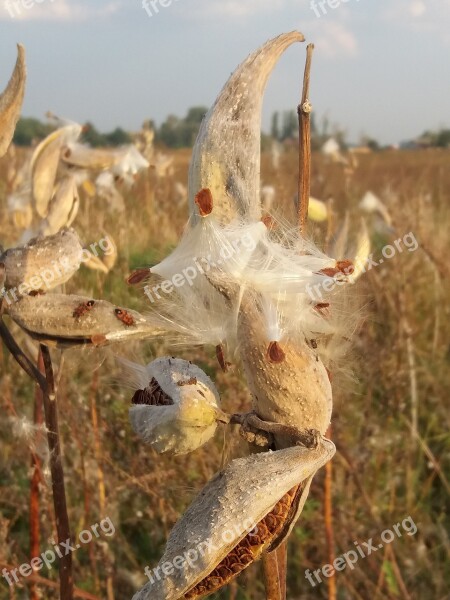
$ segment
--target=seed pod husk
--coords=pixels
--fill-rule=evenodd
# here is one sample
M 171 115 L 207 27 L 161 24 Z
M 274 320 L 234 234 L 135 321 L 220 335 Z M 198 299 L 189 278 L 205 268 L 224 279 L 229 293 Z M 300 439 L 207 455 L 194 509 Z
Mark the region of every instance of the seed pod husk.
M 32 194 L 34 206 L 37 213 L 42 219 L 47 216 L 50 200 L 53 196 L 58 167 L 60 160 L 61 149 L 68 139 L 75 139 L 81 134 L 81 126 L 73 123 L 58 129 L 47 136 L 36 148 L 33 154 L 31 162 L 32 184 Z
M 62 348 L 84 344 L 101 345 L 131 339 L 138 339 L 158 334 L 154 327 L 148 323 L 144 317 L 135 311 L 123 309 L 103 300 L 97 300 L 87 297 L 59 294 L 48 294 L 33 296 L 26 296 L 6 307 L 10 317 L 32 337 L 42 342 Z
M 0 257 L 0 262 L 5 263 L 6 273 L 6 288 L 16 288 L 19 294 L 25 294 L 32 290 L 41 290 L 52 289 L 68 281 L 79 268 L 82 258 L 82 248 L 77 233 L 72 229 L 64 229 L 53 235 L 46 237 L 38 237 L 31 240 L 26 245 L 9 249 Z
M 304 41 L 304 36 L 298 32 L 290 32 L 279 36 L 269 41 L 246 59 L 234 72 L 222 90 L 213 106 L 203 120 L 193 151 L 189 175 L 188 194 L 191 214 L 198 217 L 199 213 L 195 200 L 196 195 L 201 189 L 208 188 L 215 200 L 214 215 L 221 223 L 228 223 L 240 216 L 245 219 L 257 221 L 261 217 L 260 184 L 260 142 L 261 112 L 264 90 L 268 79 L 276 63 L 284 51 L 293 43 Z
M 25 48 L 21 45 L 17 45 L 18 51 L 16 64 L 12 75 L 4 91 L 0 96 L 0 158 L 6 153 L 14 134 L 16 124 L 19 118 L 25 90 L 26 75 L 25 54 Z
M 143 374 L 140 366 L 136 365 L 143 375 L 142 388 L 136 392 L 132 400 L 133 404 L 129 411 L 130 422 L 135 432 L 158 452 L 176 455 L 189 453 L 204 445 L 215 434 L 220 403 L 219 395 L 212 380 L 197 366 L 187 361 L 178 358 L 162 357 L 147 365 Z M 133 363 L 127 363 L 130 371 Z
M 65 227 L 70 227 L 77 215 L 79 207 L 79 196 L 75 176 L 69 175 L 60 181 L 53 197 L 49 204 L 47 217 L 41 224 L 39 231 L 42 235 L 47 236 L 55 234 L 61 229 Z
M 331 441 L 321 438 L 317 447 L 313 449 L 297 446 L 278 451 L 258 454 L 234 460 L 206 485 L 174 527 L 169 537 L 165 551 L 151 580 L 134 596 L 132 600 L 179 600 L 214 571 L 253 528 L 267 516 L 282 498 L 302 482 L 308 487 L 311 478 L 318 469 L 331 459 L 335 451 L 335 446 Z M 303 494 L 293 516 L 293 521 L 300 514 L 306 495 Z M 184 556 L 184 564 L 180 568 L 180 560 Z M 162 572 L 163 565 L 167 566 Z

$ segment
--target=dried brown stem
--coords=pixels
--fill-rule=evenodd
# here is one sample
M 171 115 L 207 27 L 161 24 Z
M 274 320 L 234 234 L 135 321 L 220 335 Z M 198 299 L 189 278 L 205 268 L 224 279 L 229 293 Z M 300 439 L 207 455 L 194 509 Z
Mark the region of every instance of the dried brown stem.
M 40 348 L 42 355 L 45 373 L 46 387 L 44 394 L 44 409 L 48 443 L 50 454 L 50 467 L 52 482 L 53 499 L 56 521 L 58 544 L 65 542 L 71 539 L 70 529 L 68 516 L 60 441 L 55 383 L 52 361 L 48 347 L 41 343 Z M 60 558 L 59 567 L 60 589 L 60 600 L 73 600 L 74 595 L 72 567 L 72 554 L 70 553 Z
M 31 574 L 24 581 L 31 583 L 35 583 L 55 590 L 59 587 L 57 583 L 48 579 L 35 574 Z M 101 598 L 78 588 L 74 588 L 73 598 L 78 598 L 82 600 L 102 600 Z M 0 562 L 0 569 L 5 569 L 11 572 L 15 567 L 5 562 Z
M 287 562 L 288 542 L 286 539 L 276 550 L 278 562 L 278 569 L 279 575 L 281 596 L 282 600 L 286 600 L 287 594 Z
M 314 48 L 314 44 L 309 44 L 306 49 L 307 53 L 303 81 L 303 88 L 301 102 L 297 108 L 299 127 L 299 162 L 298 185 L 298 225 L 301 233 L 305 231 L 308 210 L 310 191 L 311 165 L 311 145 L 310 118 L 312 107 L 309 101 L 310 73 L 311 67 L 312 55 Z
M 47 384 L 45 379 L 38 369 L 24 353 L 18 345 L 14 338 L 0 316 L 0 336 L 11 354 L 16 361 L 27 374 L 32 379 L 38 384 L 43 391 L 45 391 Z
M 266 600 L 283 600 L 281 593 L 281 585 L 278 567 L 278 556 L 276 551 L 271 553 L 265 553 L 263 556 L 262 561 L 266 594 Z
M 333 564 L 335 553 L 334 534 L 332 516 L 332 460 L 325 465 L 325 479 L 324 502 L 325 529 L 327 546 L 328 562 L 329 564 Z M 328 589 L 328 600 L 336 600 L 337 596 L 336 579 L 336 574 L 334 569 L 327 581 Z M 327 434 L 331 434 L 330 430 Z
M 97 398 L 99 379 L 98 370 L 95 370 L 93 376 L 90 397 L 90 405 L 94 442 L 94 454 L 97 465 L 97 474 L 98 492 L 100 513 L 103 515 L 106 514 L 106 495 L 105 480 L 102 465 L 102 457 L 101 444 L 97 406 Z M 114 592 L 113 579 L 111 573 L 111 567 L 109 557 L 105 553 L 104 558 L 107 569 L 106 589 L 107 591 L 107 600 L 114 600 Z
M 40 519 L 39 515 L 40 509 L 40 488 L 42 465 L 42 461 L 38 454 L 31 452 L 31 463 L 32 473 L 30 485 L 30 514 L 29 518 L 30 528 L 30 558 L 36 557 L 40 555 Z M 40 387 L 36 384 L 34 403 L 34 425 L 40 427 L 43 423 L 44 418 L 43 413 L 43 394 Z M 39 594 L 35 584 L 33 582 L 30 586 L 30 600 L 39 600 Z M 42 372 L 44 368 L 41 351 L 39 352 L 38 361 L 38 369 Z M 39 444 L 39 439 L 35 441 Z M 38 437 L 41 437 L 41 432 Z

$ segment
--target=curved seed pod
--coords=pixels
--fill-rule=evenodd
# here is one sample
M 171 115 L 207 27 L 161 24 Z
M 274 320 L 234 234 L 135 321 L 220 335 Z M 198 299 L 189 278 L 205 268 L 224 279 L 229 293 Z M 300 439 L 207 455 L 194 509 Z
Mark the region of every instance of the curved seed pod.
M 110 250 L 102 256 L 102 261 L 108 272 L 115 266 L 118 256 L 118 251 L 117 246 L 114 240 L 110 234 L 103 232 L 105 236 L 108 241 L 110 248 Z
M 246 380 L 253 397 L 253 410 L 262 420 L 302 429 L 314 429 L 324 435 L 330 423 L 332 408 L 332 391 L 328 372 L 315 351 L 306 342 L 303 336 L 293 336 L 279 342 L 268 343 L 264 313 L 258 308 L 254 294 L 247 290 L 241 294 L 240 288 L 234 281 L 211 269 L 207 274 L 207 279 L 226 299 L 230 306 L 235 306 L 237 297 L 240 301 L 237 323 L 237 345 L 246 376 Z M 290 434 L 278 433 L 274 436 L 276 449 L 290 447 L 295 441 Z
M 77 139 L 81 132 L 81 126 L 77 124 L 71 124 L 60 128 L 50 134 L 38 145 L 33 154 L 31 162 L 32 186 L 32 191 L 34 206 L 37 213 L 41 218 L 47 217 L 49 202 L 53 195 L 56 176 L 60 159 L 61 147 L 66 143 L 68 139 Z
M 164 555 L 149 582 L 134 596 L 132 600 L 178 600 L 182 598 L 198 598 L 215 590 L 260 556 L 261 548 L 268 550 L 266 538 L 274 542 L 272 533 L 282 533 L 284 520 L 293 518 L 291 508 L 297 517 L 301 509 L 300 503 L 292 507 L 298 486 L 303 482 L 309 488 L 310 479 L 316 471 L 332 458 L 335 451 L 334 443 L 321 437 L 316 448 L 310 449 L 298 446 L 274 452 L 267 452 L 234 460 L 206 485 L 174 527 L 169 537 Z
M 83 262 L 84 266 L 92 270 L 96 271 L 100 271 L 106 274 L 110 271 L 104 263 L 102 259 L 90 252 L 89 250 L 85 249 L 85 253 L 87 257 Z
M 370 254 L 371 246 L 370 238 L 365 221 L 361 218 L 361 228 L 357 239 L 356 246 L 355 256 L 353 263 L 355 266 L 353 271 L 349 277 L 349 280 L 353 283 L 359 278 L 364 271 Z
M 113 342 L 134 338 L 144 338 L 158 333 L 153 326 L 149 325 L 144 317 L 135 311 L 122 309 L 106 301 L 93 299 L 81 296 L 58 294 L 25 296 L 18 301 L 11 304 L 7 309 L 9 316 L 33 338 L 51 345 L 62 347 L 84 344 L 102 345 Z
M 52 235 L 59 231 L 62 227 L 70 227 L 76 217 L 79 207 L 79 198 L 76 181 L 73 175 L 66 177 L 59 183 L 54 196 L 50 202 L 46 219 L 42 223 L 39 229 L 39 233 L 45 236 Z
M 19 294 L 26 294 L 33 290 L 51 289 L 68 281 L 79 268 L 82 258 L 82 248 L 77 233 L 72 229 L 65 229 L 52 236 L 41 238 L 34 238 L 26 245 L 8 250 L 0 257 L 0 261 L 5 263 L 6 270 L 6 288 L 16 288 Z
M 25 90 L 26 75 L 25 54 L 25 50 L 22 45 L 18 45 L 18 54 L 16 64 L 12 75 L 5 90 L 0 96 L 0 158 L 5 154 L 9 146 L 13 136 L 16 124 L 19 118 Z
M 168 357 L 161 357 L 144 367 L 127 363 L 129 369 L 138 371 L 141 389 L 137 390 L 132 399 L 133 406 L 129 410 L 130 422 L 135 432 L 158 452 L 176 455 L 189 453 L 204 445 L 215 434 L 219 412 L 219 395 L 212 380 L 197 366 L 185 360 Z
M 298 32 L 290 32 L 271 40 L 250 56 L 238 67 L 225 85 L 213 106 L 203 120 L 194 148 L 190 167 L 188 192 L 191 214 L 198 215 L 194 196 L 203 188 L 209 188 L 217 202 L 214 214 L 219 221 L 227 223 L 239 216 L 258 221 L 261 215 L 260 196 L 260 134 L 263 93 L 269 76 L 281 54 L 293 43 L 304 41 L 303 35 Z
M 110 168 L 117 163 L 119 157 L 118 153 L 111 150 L 92 148 L 84 144 L 76 143 L 72 143 L 63 148 L 61 156 L 62 160 L 67 164 L 81 168 L 85 168 L 95 170 L 101 170 Z
M 250 298 L 244 296 L 238 320 L 238 337 L 240 352 L 248 384 L 254 399 L 254 409 L 258 416 L 266 421 L 271 421 L 304 429 L 316 429 L 323 435 L 329 426 L 332 410 L 332 391 L 327 371 L 314 350 L 307 345 L 305 340 L 282 342 L 281 347 L 283 355 L 282 360 L 271 360 L 267 355 L 267 342 L 262 334 L 264 327 L 261 316 Z M 275 435 L 276 447 L 282 448 L 293 444 L 289 436 Z

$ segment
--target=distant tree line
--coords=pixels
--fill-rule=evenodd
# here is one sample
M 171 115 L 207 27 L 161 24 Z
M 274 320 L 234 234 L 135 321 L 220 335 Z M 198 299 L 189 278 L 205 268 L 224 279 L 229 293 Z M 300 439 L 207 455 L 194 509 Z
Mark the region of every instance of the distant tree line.
M 42 140 L 56 128 L 53 124 L 45 124 L 34 118 L 23 118 L 19 120 L 16 128 L 13 141 L 17 146 L 29 146 Z M 93 147 L 105 147 L 118 146 L 131 143 L 132 139 L 130 135 L 119 126 L 111 132 L 104 134 L 99 132 L 92 123 L 87 122 L 83 128 L 82 141 L 87 143 Z
M 170 114 L 159 127 L 152 121 L 148 121 L 155 133 L 155 140 L 169 148 L 189 148 L 193 146 L 203 119 L 208 109 L 203 106 L 197 106 L 189 109 L 185 117 L 181 118 Z M 274 140 L 283 143 L 290 140 L 295 140 L 298 136 L 298 118 L 295 110 L 276 112 L 272 114 L 270 134 L 262 133 L 262 145 L 267 149 Z M 133 137 L 121 128 L 117 126 L 111 133 L 100 133 L 93 124 L 88 122 L 83 128 L 82 141 L 87 143 L 94 147 L 118 146 L 131 143 Z M 49 133 L 55 129 L 54 125 L 45 124 L 34 118 L 21 118 L 17 126 L 14 137 L 14 143 L 20 146 L 29 146 L 45 138 Z M 343 149 L 347 146 L 345 132 L 335 125 L 331 126 L 327 118 L 323 118 L 318 128 L 314 113 L 311 117 L 311 141 L 313 150 L 318 150 L 329 137 L 335 138 Z M 410 144 L 428 147 L 450 147 L 450 129 L 442 129 L 436 132 L 427 131 Z M 360 143 L 366 145 L 373 150 L 381 149 L 378 142 L 372 138 L 362 135 Z
M 421 145 L 431 147 L 450 148 L 450 129 L 442 129 L 438 132 L 428 131 L 424 132 L 417 140 L 418 144 Z

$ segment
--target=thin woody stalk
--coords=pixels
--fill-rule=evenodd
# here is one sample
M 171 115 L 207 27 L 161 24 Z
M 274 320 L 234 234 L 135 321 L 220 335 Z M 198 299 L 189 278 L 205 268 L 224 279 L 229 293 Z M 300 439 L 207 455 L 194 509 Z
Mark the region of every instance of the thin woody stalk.
M 303 88 L 301 102 L 297 108 L 299 127 L 299 164 L 298 187 L 298 224 L 301 233 L 304 233 L 307 218 L 310 192 L 311 160 L 311 148 L 310 117 L 312 109 L 309 99 L 310 75 L 312 56 L 314 48 L 314 44 L 308 44 L 307 51 L 303 82 Z
M 32 473 L 30 485 L 30 559 L 40 555 L 40 520 L 39 516 L 40 502 L 40 486 L 42 470 L 42 461 L 38 454 L 31 452 L 31 465 Z M 35 388 L 34 409 L 34 425 L 40 428 L 44 420 L 43 409 L 43 393 L 40 387 L 36 384 Z M 39 594 L 35 583 L 30 583 L 30 600 L 39 600 Z M 41 353 L 39 351 L 38 360 L 38 369 L 42 372 L 44 367 Z M 39 439 L 43 436 L 39 431 Z
M 310 43 L 307 47 L 307 54 L 305 67 L 301 102 L 297 109 L 299 122 L 299 162 L 298 185 L 298 218 L 299 229 L 302 234 L 305 229 L 309 203 L 310 189 L 311 155 L 310 120 L 311 106 L 309 102 L 309 89 L 311 62 L 314 45 Z M 287 542 L 283 542 L 277 551 L 270 555 L 266 555 L 263 562 L 267 599 L 272 600 L 285 600 L 287 587 Z
M 278 556 L 276 551 L 264 554 L 262 558 L 266 596 L 266 600 L 282 600 L 280 576 L 278 566 Z
M 44 409 L 50 458 L 50 464 L 53 498 L 56 521 L 58 544 L 71 539 L 67 507 L 60 441 L 54 374 L 50 352 L 47 346 L 41 344 L 40 348 L 42 355 L 47 385 L 44 392 Z M 60 589 L 60 600 L 73 600 L 74 595 L 72 565 L 72 555 L 70 552 L 60 558 L 59 567 Z

